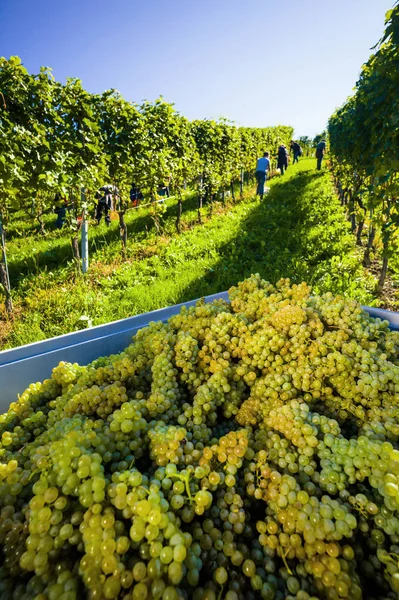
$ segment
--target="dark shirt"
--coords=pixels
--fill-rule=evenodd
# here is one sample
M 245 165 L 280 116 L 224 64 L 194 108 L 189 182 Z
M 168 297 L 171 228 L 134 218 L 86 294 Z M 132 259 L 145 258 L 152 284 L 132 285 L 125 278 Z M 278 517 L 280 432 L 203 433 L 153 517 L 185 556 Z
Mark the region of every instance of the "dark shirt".
M 289 164 L 288 163 L 288 153 L 286 148 L 282 147 L 281 146 L 278 150 L 278 166 L 285 165 Z
M 319 157 L 323 157 L 326 147 L 326 143 L 323 141 L 322 141 L 318 143 L 316 149 L 316 156 Z
M 141 200 L 143 199 L 143 195 L 139 188 L 133 186 L 130 191 L 130 200 L 132 201 Z

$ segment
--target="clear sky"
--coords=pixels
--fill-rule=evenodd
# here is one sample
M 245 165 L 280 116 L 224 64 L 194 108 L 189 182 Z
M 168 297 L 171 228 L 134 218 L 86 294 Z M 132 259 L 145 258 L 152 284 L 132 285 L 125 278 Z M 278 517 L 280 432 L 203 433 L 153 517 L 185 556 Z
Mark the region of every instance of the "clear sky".
M 329 116 L 351 93 L 363 62 L 367 60 L 371 48 L 382 36 L 385 12 L 393 5 L 393 0 L 231 0 L 80 0 L 0 0 L 0 56 L 19 55 L 30 72 L 37 72 L 41 65 L 52 67 L 55 77 L 62 82 L 67 77 L 79 77 L 90 92 L 100 92 L 108 88 L 117 88 L 126 99 L 139 102 L 144 99 L 153 100 L 162 95 L 189 119 L 227 117 L 240 125 L 259 126 L 282 124 L 293 125 L 297 135 L 314 135 L 323 129 Z

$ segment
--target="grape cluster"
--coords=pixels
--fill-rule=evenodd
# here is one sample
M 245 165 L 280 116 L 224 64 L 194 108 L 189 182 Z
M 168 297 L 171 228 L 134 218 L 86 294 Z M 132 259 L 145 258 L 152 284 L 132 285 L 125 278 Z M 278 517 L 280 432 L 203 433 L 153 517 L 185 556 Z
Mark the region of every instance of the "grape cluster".
M 155 422 L 154 427 L 150 429 L 148 433 L 149 439 L 150 458 L 160 466 L 165 466 L 169 463 L 177 464 L 184 463 L 184 447 L 187 442 L 187 432 L 183 427 L 169 426 L 161 422 Z

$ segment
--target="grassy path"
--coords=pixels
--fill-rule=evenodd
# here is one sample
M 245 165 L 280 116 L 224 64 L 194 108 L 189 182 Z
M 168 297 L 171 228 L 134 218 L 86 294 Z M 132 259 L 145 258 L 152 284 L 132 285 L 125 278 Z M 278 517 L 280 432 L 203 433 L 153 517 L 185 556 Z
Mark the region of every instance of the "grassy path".
M 215 210 L 213 216 L 204 225 L 188 228 L 194 214 L 194 200 L 186 215 L 186 230 L 179 236 L 173 235 L 173 216 L 167 224 L 165 236 L 158 238 L 153 234 L 138 234 L 130 248 L 132 258 L 122 264 L 117 257 L 119 246 L 109 247 L 106 253 L 97 251 L 89 273 L 84 277 L 73 273 L 72 267 L 59 265 L 53 270 L 27 275 L 19 279 L 16 302 L 17 312 L 12 322 L 3 321 L 0 331 L 0 347 L 12 347 L 82 328 L 87 321 L 96 325 L 180 302 L 226 289 L 252 273 L 259 272 L 264 278 L 275 281 L 281 277 L 290 277 L 294 282 L 306 281 L 314 286 L 317 292 L 347 293 L 365 303 L 371 304 L 373 280 L 364 273 L 355 244 L 327 172 L 315 172 L 315 159 L 303 159 L 299 164 L 289 168 L 285 176 L 270 181 L 270 192 L 262 202 L 249 198 L 223 211 Z

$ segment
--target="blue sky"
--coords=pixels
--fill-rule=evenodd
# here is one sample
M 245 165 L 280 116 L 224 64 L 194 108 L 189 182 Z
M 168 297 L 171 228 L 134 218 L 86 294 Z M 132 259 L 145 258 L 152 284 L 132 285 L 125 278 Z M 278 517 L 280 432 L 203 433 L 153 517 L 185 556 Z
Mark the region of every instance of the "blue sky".
M 382 34 L 385 12 L 393 5 L 393 0 L 203 0 L 141 0 L 0 0 L 0 56 L 19 55 L 30 72 L 37 72 L 41 64 L 52 67 L 56 79 L 63 81 L 68 77 L 79 77 L 88 91 L 99 92 L 111 87 L 119 90 L 126 99 L 139 102 L 144 99 L 154 100 L 161 94 L 188 118 L 225 117 L 245 126 L 293 125 L 297 135 L 314 135 L 323 129 L 329 116 L 351 93 L 363 63 Z

